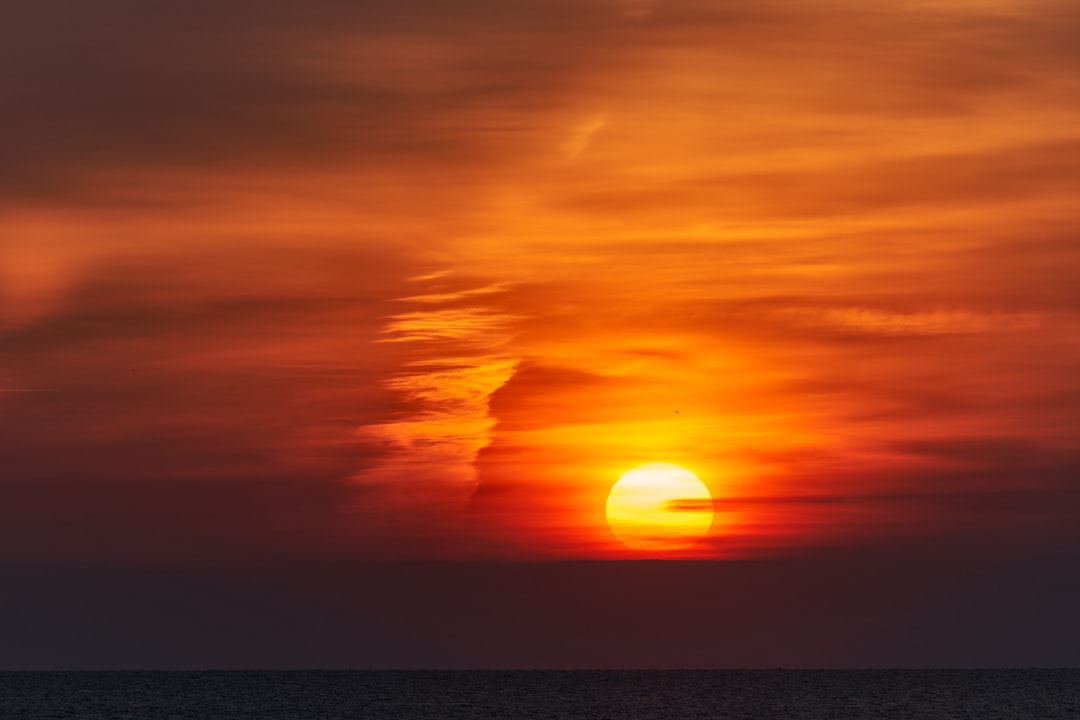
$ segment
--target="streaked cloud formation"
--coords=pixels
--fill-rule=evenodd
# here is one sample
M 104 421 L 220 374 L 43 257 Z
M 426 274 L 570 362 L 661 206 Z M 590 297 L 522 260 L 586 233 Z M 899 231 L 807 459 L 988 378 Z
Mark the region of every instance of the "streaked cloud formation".
M 1076 432 L 1080 426 L 1080 223 L 1074 207 L 1080 186 L 1080 11 L 1072 3 L 1037 0 L 855 3 L 560 0 L 433 2 L 193 2 L 180 5 L 49 0 L 0 8 L 0 546 L 36 558 L 147 562 L 272 555 L 521 559 L 626 557 L 603 526 L 603 496 L 626 468 L 654 460 L 690 466 L 718 498 L 714 537 L 686 555 L 713 559 L 789 553 L 824 545 L 1003 539 L 1020 546 L 1076 542 L 1080 518 Z

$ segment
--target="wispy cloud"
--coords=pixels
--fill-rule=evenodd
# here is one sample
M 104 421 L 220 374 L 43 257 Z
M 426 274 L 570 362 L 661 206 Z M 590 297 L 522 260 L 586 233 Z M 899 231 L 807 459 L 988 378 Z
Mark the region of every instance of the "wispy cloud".
M 379 342 L 408 343 L 419 358 L 408 361 L 400 371 L 384 381 L 384 386 L 398 396 L 405 410 L 397 420 L 361 427 L 357 433 L 363 441 L 386 449 L 386 455 L 378 464 L 353 475 L 353 481 L 363 487 L 381 491 L 388 505 L 400 511 L 403 499 L 412 505 L 411 512 L 430 512 L 432 506 L 445 510 L 446 503 L 462 505 L 475 489 L 474 461 L 478 451 L 489 443 L 495 422 L 489 413 L 489 399 L 513 374 L 518 360 L 510 354 L 511 325 L 520 318 L 490 307 L 469 306 L 457 308 L 440 307 L 391 315 Z M 502 285 L 489 285 L 467 290 L 403 297 L 399 302 L 423 305 L 442 305 L 462 300 L 473 301 L 501 291 Z
M 940 310 L 901 312 L 858 307 L 852 308 L 790 308 L 783 313 L 808 324 L 882 335 L 933 335 L 965 333 L 1002 332 L 1034 329 L 1042 324 L 1044 317 L 1037 313 L 983 312 L 957 310 Z
M 504 282 L 476 288 L 471 288 L 448 292 L 441 292 L 410 296 L 399 299 L 401 302 L 412 303 L 447 303 L 474 298 L 480 296 L 495 294 L 506 291 L 511 285 Z M 402 326 L 395 324 L 388 327 L 387 332 L 402 332 Z M 397 320 L 404 320 L 404 316 L 398 316 Z M 433 279 L 431 275 L 426 279 Z

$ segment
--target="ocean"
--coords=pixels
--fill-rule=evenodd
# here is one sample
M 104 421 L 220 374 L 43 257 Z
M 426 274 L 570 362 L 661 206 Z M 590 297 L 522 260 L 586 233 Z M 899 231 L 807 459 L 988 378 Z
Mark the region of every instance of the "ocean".
M 339 720 L 351 719 L 423 720 L 599 719 L 622 720 L 872 720 L 909 720 L 1080 719 L 1080 670 L 1027 669 L 1019 670 L 865 670 L 597 671 L 421 671 L 169 672 L 0 672 L 0 717 L 4 720 L 142 720 Z

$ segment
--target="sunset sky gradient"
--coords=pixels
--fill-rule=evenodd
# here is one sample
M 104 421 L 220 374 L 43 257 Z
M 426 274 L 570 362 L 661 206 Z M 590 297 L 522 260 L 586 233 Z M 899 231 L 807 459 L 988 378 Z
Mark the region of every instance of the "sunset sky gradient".
M 1080 589 L 1080 301 L 1080 5 L 1062 0 L 762 0 L 396 0 L 195 0 L 184 2 L 37 0 L 0 7 L 0 563 L 20 585 L 6 614 L 81 627 L 75 610 L 33 611 L 73 592 L 101 596 L 100 607 L 151 606 L 199 587 L 299 586 L 311 594 L 291 608 L 329 608 L 324 641 L 263 653 L 279 665 L 484 666 L 682 665 L 1080 663 L 1080 625 L 1053 626 Z M 701 652 L 657 631 L 634 644 L 620 634 L 598 598 L 627 587 L 626 611 L 656 603 L 645 579 L 664 574 L 702 614 L 717 592 L 726 596 L 724 623 L 764 601 L 770 629 L 802 626 L 770 599 L 803 588 L 839 624 L 842 606 L 870 608 L 851 638 L 889 632 L 882 650 L 797 633 L 759 645 L 731 634 L 730 654 Z M 623 472 L 646 462 L 678 463 L 699 475 L 715 498 L 712 533 L 695 547 L 662 554 L 669 564 L 611 562 L 658 558 L 620 545 L 604 523 L 605 496 Z M 240 638 L 184 650 L 89 651 L 110 643 L 60 634 L 50 646 L 28 632 L 0 666 L 253 665 Z M 606 620 L 589 626 L 589 647 L 548 647 L 539 633 L 508 650 L 487 642 L 527 625 L 553 628 L 574 603 Z M 1030 588 L 984 617 L 986 627 L 1010 627 L 1002 644 L 975 645 L 980 619 L 948 641 L 941 618 L 1006 586 Z M 422 629 L 373 640 L 354 656 L 328 639 L 349 619 L 347 597 L 358 597 L 355 622 Z M 432 640 L 460 632 L 476 587 L 517 610 L 479 623 L 472 641 Z M 953 609 L 920 627 L 905 609 L 927 607 L 920 586 Z M 415 590 L 452 598 L 431 616 L 401 601 Z M 900 626 L 947 639 L 902 646 Z M 146 572 L 184 589 L 144 593 Z M 211 613 L 240 614 L 242 588 Z M 535 581 L 561 599 L 524 591 Z

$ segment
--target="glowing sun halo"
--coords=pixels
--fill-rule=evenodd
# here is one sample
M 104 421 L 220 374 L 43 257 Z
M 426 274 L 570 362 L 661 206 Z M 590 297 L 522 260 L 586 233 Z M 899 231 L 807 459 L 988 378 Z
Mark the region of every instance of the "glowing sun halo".
M 689 548 L 699 542 L 710 530 L 713 519 L 712 499 L 707 487 L 693 472 L 676 465 L 665 463 L 649 463 L 633 469 L 623 475 L 612 487 L 606 503 L 606 519 L 612 534 L 626 547 L 634 550 L 667 551 Z

